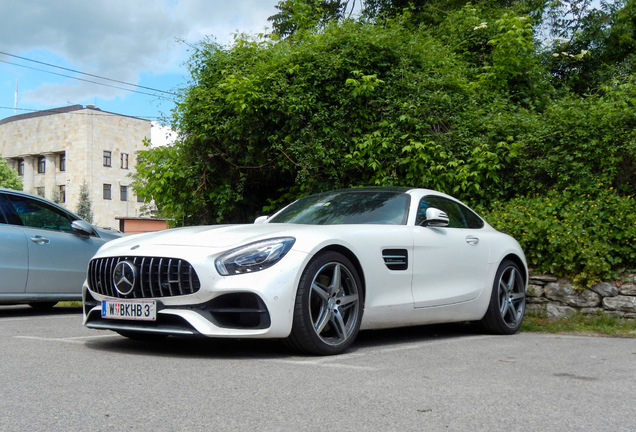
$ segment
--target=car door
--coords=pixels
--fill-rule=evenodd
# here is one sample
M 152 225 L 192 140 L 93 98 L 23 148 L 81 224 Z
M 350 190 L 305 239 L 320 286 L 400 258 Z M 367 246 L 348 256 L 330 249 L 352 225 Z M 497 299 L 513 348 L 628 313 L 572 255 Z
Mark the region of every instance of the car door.
M 490 236 L 479 228 L 484 227 L 481 219 L 464 206 L 450 199 L 439 196 L 426 196 L 419 201 L 417 225 L 424 220 L 427 208 L 436 208 L 446 212 L 450 221 L 448 227 L 432 227 L 418 226 L 414 227 L 413 278 L 412 290 L 415 308 L 440 306 L 473 300 L 481 293 L 487 275 L 490 249 Z
M 22 293 L 25 291 L 28 272 L 28 250 L 26 237 L 22 229 L 11 222 L 15 221 L 11 208 L 3 194 L 0 194 L 0 293 Z
M 29 260 L 29 269 L 25 292 L 30 293 L 80 294 L 82 284 L 86 276 L 88 262 L 104 241 L 97 236 L 80 235 L 72 229 L 71 223 L 74 218 L 69 214 L 58 208 L 50 205 L 45 202 L 18 195 L 10 195 L 8 198 L 20 219 L 22 224 L 21 228 L 26 238 Z

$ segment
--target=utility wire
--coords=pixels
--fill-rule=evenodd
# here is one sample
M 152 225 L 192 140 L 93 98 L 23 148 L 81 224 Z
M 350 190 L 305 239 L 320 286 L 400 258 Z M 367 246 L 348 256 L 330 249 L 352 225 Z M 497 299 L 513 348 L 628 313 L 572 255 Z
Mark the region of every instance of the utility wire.
M 59 66 L 23 57 L 0 51 L 0 54 L 19 59 L 47 66 L 64 70 L 75 73 L 122 84 L 133 87 L 141 88 L 147 90 L 167 94 L 173 96 L 178 96 L 176 93 L 125 82 L 79 71 L 72 69 Z M 109 85 L 92 81 L 70 76 L 60 74 L 30 67 L 18 64 L 0 60 L 1 62 L 34 70 L 61 76 L 87 82 L 101 85 L 118 89 L 147 95 L 156 96 L 156 95 Z
M 11 65 L 21 67 L 32 70 L 43 72 L 76 80 L 90 83 L 103 86 L 117 89 L 140 94 L 145 95 L 156 97 L 160 99 L 169 100 L 174 100 L 161 95 L 160 95 L 143 92 L 136 90 L 128 89 L 103 83 L 98 82 L 76 77 L 74 77 L 50 71 L 46 71 L 28 66 L 0 60 L 1 63 L 5 63 Z
M 76 77 L 74 77 L 50 71 L 46 71 L 28 66 L 10 62 L 2 60 L 0 60 L 0 63 L 3 63 L 24 68 L 37 71 L 51 74 L 77 80 L 103 86 L 117 89 L 140 94 L 145 95 L 151 96 L 166 100 L 174 100 L 161 95 L 153 94 L 136 90 L 129 89 L 108 84 L 98 82 Z

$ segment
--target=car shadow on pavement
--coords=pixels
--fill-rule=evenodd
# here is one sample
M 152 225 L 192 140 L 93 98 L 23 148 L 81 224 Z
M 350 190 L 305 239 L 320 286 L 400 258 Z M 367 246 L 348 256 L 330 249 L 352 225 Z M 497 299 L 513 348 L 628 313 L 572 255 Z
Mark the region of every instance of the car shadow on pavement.
M 61 306 L 57 305 L 53 307 L 34 307 L 27 305 L 0 305 L 0 321 L 3 318 L 13 318 L 41 316 L 68 315 L 81 315 L 82 311 L 81 306 Z
M 96 332 L 96 336 L 103 336 L 112 335 L 112 337 L 103 337 L 87 340 L 84 345 L 89 349 L 133 355 L 186 358 L 235 359 L 275 359 L 297 357 L 305 358 L 314 356 L 298 353 L 285 346 L 280 340 L 270 339 L 240 339 L 167 337 L 144 340 L 129 339 L 111 332 Z M 431 325 L 391 329 L 361 331 L 353 345 L 345 354 L 351 354 L 361 350 L 370 350 L 390 347 L 395 345 L 471 336 L 479 333 L 472 325 L 461 324 Z

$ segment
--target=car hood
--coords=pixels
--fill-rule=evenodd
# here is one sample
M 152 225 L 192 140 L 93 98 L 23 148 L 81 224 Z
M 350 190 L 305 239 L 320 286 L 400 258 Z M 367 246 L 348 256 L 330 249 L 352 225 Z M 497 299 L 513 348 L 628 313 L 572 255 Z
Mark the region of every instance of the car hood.
M 111 229 L 107 229 L 98 227 L 94 227 L 95 231 L 96 231 L 100 238 L 104 239 L 106 241 L 110 241 L 116 239 L 121 238 L 124 234 L 119 231 Z
M 263 239 L 286 236 L 293 236 L 302 231 L 315 230 L 317 226 L 284 224 L 242 224 L 236 225 L 200 226 L 171 229 L 150 233 L 127 236 L 107 243 L 101 250 L 117 247 L 128 248 L 138 245 L 149 246 L 182 246 L 227 249 Z

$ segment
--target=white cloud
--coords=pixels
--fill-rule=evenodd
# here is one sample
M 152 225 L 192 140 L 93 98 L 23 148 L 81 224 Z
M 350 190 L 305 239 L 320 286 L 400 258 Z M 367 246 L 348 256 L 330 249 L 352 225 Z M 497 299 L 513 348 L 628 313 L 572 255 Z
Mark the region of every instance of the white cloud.
M 214 36 L 219 44 L 226 45 L 232 41 L 231 33 L 240 31 L 252 34 L 262 32 L 267 24 L 267 17 L 275 13 L 276 0 L 173 0 L 160 2 L 156 0 L 119 0 L 97 1 L 73 0 L 2 0 L 0 4 L 0 15 L 4 18 L 0 29 L 0 50 L 18 55 L 35 50 L 48 51 L 65 60 L 69 68 L 126 82 L 138 83 L 141 72 L 157 74 L 183 72 L 183 62 L 187 60 L 186 47 L 179 39 L 195 43 L 207 36 Z M 26 101 L 36 101 L 53 105 L 95 97 L 107 99 L 125 95 L 125 91 L 69 80 L 60 84 L 47 84 L 22 94 Z
M 177 139 L 177 134 L 171 128 L 162 125 L 155 121 L 151 122 L 151 147 L 155 147 L 168 145 L 173 143 Z

